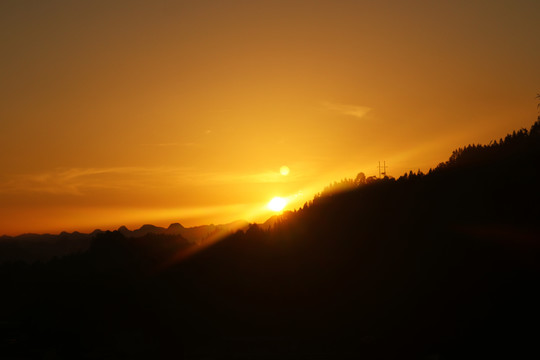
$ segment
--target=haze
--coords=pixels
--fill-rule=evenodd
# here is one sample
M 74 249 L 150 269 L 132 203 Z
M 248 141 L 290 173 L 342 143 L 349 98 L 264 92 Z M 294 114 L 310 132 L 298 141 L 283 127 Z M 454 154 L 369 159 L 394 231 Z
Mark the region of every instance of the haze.
M 472 143 L 486 143 L 518 128 L 530 126 L 537 116 L 535 95 L 540 91 L 539 1 L 291 1 L 10 1 L 0 2 L 0 154 L 0 234 L 31 232 L 87 231 L 152 223 L 163 226 L 178 221 L 187 226 L 238 220 L 262 221 L 273 214 L 266 204 L 277 195 L 290 201 L 285 209 L 299 207 L 330 182 L 362 172 L 376 176 L 378 161 L 387 161 L 389 175 L 398 176 L 410 170 L 428 170 L 449 157 L 454 148 Z M 285 165 L 290 171 L 285 175 L 279 170 Z

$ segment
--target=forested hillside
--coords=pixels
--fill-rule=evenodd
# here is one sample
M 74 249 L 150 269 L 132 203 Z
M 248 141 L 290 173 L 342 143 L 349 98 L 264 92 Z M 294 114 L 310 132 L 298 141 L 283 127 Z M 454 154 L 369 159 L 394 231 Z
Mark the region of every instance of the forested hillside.
M 87 251 L 41 264 L 5 263 L 0 268 L 3 293 L 0 314 L 0 353 L 6 358 L 100 359 L 145 358 L 230 359 L 449 359 L 539 356 L 538 344 L 540 257 L 540 118 L 529 131 L 521 130 L 487 145 L 471 145 L 455 151 L 448 160 L 426 174 L 412 172 L 398 178 L 368 179 L 362 176 L 331 186 L 298 211 L 285 213 L 268 230 L 255 225 L 225 238 L 194 246 L 180 235 L 150 234 L 137 238 L 127 238 L 119 231 L 97 234 Z

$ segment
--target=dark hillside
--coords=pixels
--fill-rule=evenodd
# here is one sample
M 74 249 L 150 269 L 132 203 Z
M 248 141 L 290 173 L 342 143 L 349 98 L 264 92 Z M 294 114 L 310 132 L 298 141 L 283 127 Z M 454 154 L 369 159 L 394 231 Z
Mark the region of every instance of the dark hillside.
M 538 345 L 540 252 L 540 165 L 540 122 L 529 131 L 522 130 L 488 146 L 470 146 L 455 152 L 449 160 L 426 174 L 411 173 L 399 178 L 368 181 L 363 176 L 347 183 L 350 192 L 322 193 L 302 209 L 282 215 L 268 230 L 255 226 L 194 251 L 183 237 L 153 233 L 141 238 L 126 238 L 119 232 L 100 234 L 86 253 L 73 255 L 42 264 L 9 263 L 0 267 L 3 286 L 0 350 L 9 358 L 160 358 L 217 359 L 447 359 L 540 356 Z

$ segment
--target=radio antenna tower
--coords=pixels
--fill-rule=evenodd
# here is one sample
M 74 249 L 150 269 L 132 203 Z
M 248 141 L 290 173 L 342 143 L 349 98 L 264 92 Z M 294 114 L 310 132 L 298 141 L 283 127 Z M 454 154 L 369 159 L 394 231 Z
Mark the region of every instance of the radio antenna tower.
M 386 171 L 387 167 L 385 161 L 383 162 L 383 166 L 381 166 L 380 160 L 378 165 L 379 173 L 379 178 L 381 178 L 381 175 L 386 176 Z M 382 172 L 381 170 L 382 168 Z

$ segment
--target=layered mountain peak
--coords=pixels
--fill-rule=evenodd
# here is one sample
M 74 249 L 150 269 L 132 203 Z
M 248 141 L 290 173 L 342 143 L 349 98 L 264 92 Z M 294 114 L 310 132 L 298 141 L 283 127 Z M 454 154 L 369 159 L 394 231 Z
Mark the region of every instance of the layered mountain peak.
M 159 229 L 157 226 L 150 224 L 145 224 L 141 226 L 142 227 L 138 229 L 140 230 L 147 231 L 153 231 Z
M 185 227 L 179 223 L 173 223 L 169 225 L 168 230 L 175 230 L 184 229 Z

